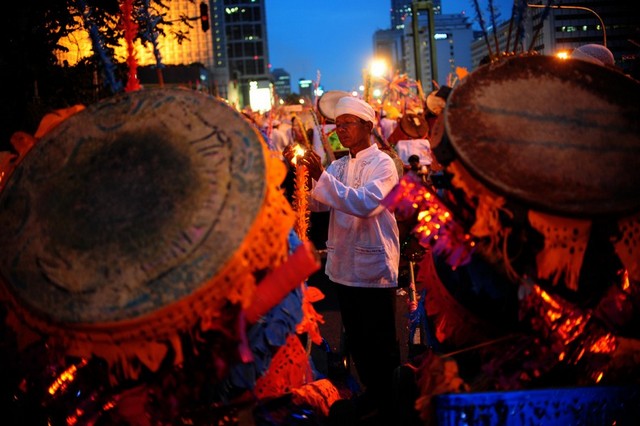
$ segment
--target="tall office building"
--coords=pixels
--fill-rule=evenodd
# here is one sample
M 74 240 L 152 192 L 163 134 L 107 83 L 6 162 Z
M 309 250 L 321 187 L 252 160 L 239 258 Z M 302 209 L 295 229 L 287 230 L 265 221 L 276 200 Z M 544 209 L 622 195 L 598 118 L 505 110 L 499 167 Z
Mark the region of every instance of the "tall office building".
M 275 90 L 280 99 L 284 99 L 291 94 L 291 83 L 290 74 L 282 68 L 275 68 L 271 73 L 273 77 L 274 82 Z
M 214 65 L 214 77 L 217 83 L 220 95 L 226 98 L 233 104 L 241 108 L 251 104 L 250 88 L 256 88 L 262 90 L 269 90 L 270 78 L 265 4 L 265 0 L 209 0 L 211 7 L 212 34 L 214 43 L 215 60 Z
M 610 0 L 605 2 L 596 0 L 585 0 L 580 3 L 579 8 L 573 9 L 571 2 L 560 0 L 553 3 L 566 9 L 552 9 L 544 21 L 540 21 L 544 8 L 527 8 L 524 21 L 524 36 L 518 45 L 517 52 L 532 50 L 545 55 L 554 55 L 562 50 L 571 51 L 579 46 L 592 43 L 604 45 L 606 40 L 606 45 L 613 53 L 617 66 L 629 74 L 638 60 L 640 36 L 640 11 L 631 3 L 624 0 Z M 484 38 L 480 37 L 473 42 L 472 47 L 474 68 L 488 52 Z M 506 49 L 509 23 L 508 21 L 498 26 L 497 32 L 501 51 Z M 515 31 L 512 30 L 508 49 L 513 52 L 515 45 Z M 539 0 L 532 3 L 545 6 L 547 2 Z M 491 46 L 493 53 L 496 47 Z
M 305 100 L 305 102 L 313 102 L 315 98 L 314 95 L 314 82 L 309 79 L 300 78 L 298 81 L 298 90 L 301 98 Z
M 405 65 L 404 61 L 405 55 L 405 48 L 403 42 L 403 29 L 389 29 L 387 30 L 377 30 L 374 34 L 374 50 L 376 57 L 385 61 L 389 64 L 392 69 L 396 70 L 401 74 L 405 74 Z
M 171 66 L 174 70 L 178 67 L 183 67 L 186 73 L 199 67 L 205 68 L 201 74 L 200 79 L 209 77 L 214 65 L 212 40 L 211 33 L 202 29 L 199 22 L 201 12 L 199 3 L 187 0 L 174 0 L 166 4 L 168 8 L 160 11 L 165 22 L 171 23 L 170 27 L 172 32 L 182 32 L 187 34 L 187 38 L 180 41 L 169 31 L 169 25 L 164 26 L 165 35 L 158 33 L 158 46 L 160 53 L 160 67 Z M 83 59 L 94 54 L 89 33 L 80 25 L 80 29 L 59 41 L 60 45 L 67 48 L 67 52 L 59 51 L 55 53 L 61 64 L 65 62 L 73 66 Z M 137 64 L 141 67 L 148 66 L 155 69 L 158 65 L 151 42 L 144 45 L 137 41 L 135 47 Z M 125 62 L 128 54 L 126 42 L 124 38 L 115 52 L 114 60 L 118 62 Z M 211 82 L 203 80 L 201 84 L 207 87 L 212 87 Z M 188 23 L 183 22 L 183 18 L 187 19 Z M 197 79 L 193 79 L 195 89 L 195 83 Z M 187 83 L 186 80 L 179 83 Z

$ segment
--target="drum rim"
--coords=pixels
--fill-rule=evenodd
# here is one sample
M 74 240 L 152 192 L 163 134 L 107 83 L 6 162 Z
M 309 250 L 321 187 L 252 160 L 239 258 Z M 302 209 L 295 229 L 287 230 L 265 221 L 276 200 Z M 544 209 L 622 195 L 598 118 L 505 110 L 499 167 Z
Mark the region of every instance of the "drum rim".
M 234 187 L 246 184 L 253 186 L 251 199 L 248 192 L 243 194 L 248 197 L 235 195 L 235 201 L 229 200 L 234 206 L 229 207 L 235 210 L 242 209 L 249 218 L 243 226 L 246 235 L 237 237 L 235 245 L 219 258 L 216 264 L 210 263 L 208 268 L 196 275 L 209 278 L 194 279 L 189 286 L 185 283 L 175 283 L 182 288 L 182 296 L 178 296 L 170 303 L 176 303 L 197 291 L 222 270 L 244 243 L 244 239 L 249 232 L 253 228 L 266 200 L 267 188 L 267 155 L 265 145 L 259 132 L 243 119 L 239 113 L 229 107 L 221 101 L 207 95 L 183 89 L 163 89 L 151 89 L 119 95 L 91 106 L 67 120 L 43 138 L 40 144 L 36 145 L 35 149 L 44 150 L 47 143 L 64 133 L 72 125 L 86 125 L 86 118 L 97 111 L 142 96 L 149 96 L 150 100 L 159 103 L 177 100 L 200 113 L 200 108 L 210 107 L 216 105 L 216 111 L 221 112 L 217 108 L 223 108 L 228 117 L 237 117 L 238 129 L 234 130 L 232 137 L 234 146 L 245 149 L 250 139 L 254 141 L 253 148 L 246 153 L 252 158 L 245 158 L 245 154 L 229 159 L 236 166 L 242 161 L 251 161 L 254 178 L 250 178 L 244 173 L 236 172 L 229 183 Z M 42 301 L 36 304 L 24 297 L 25 291 L 17 295 L 20 303 L 30 310 L 34 310 L 36 315 L 43 315 L 56 323 L 71 324 L 92 324 L 126 322 L 163 310 L 166 306 L 166 298 L 158 294 L 154 295 L 155 304 L 148 304 L 143 307 L 128 310 L 123 314 L 98 318 L 95 313 L 87 315 L 75 311 L 58 317 L 55 312 L 62 310 L 60 300 L 56 303 L 52 301 L 50 310 Z M 179 265 L 179 269 L 187 269 L 196 262 L 195 258 L 203 255 L 203 247 L 199 247 L 190 256 L 189 265 Z M 3 273 L 7 286 L 12 286 L 11 291 L 15 293 L 15 283 L 7 280 L 12 274 L 10 270 Z M 0 194 L 0 200 L 9 195 L 11 185 L 15 184 L 12 179 Z M 209 246 L 216 243 L 208 237 L 203 241 Z M 137 298 L 147 294 L 145 289 L 140 289 Z M 246 210 L 248 201 L 255 206 Z M 29 155 L 25 160 L 28 167 Z M 37 155 L 37 151 L 32 151 L 33 155 Z M 72 305 L 78 302 L 66 302 Z
M 472 138 L 468 135 L 458 134 L 452 130 L 460 122 L 464 106 L 458 101 L 462 94 L 466 95 L 465 91 L 472 91 L 492 72 L 501 68 L 518 67 L 522 64 L 538 70 L 545 70 L 558 59 L 546 56 L 534 55 L 516 57 L 505 59 L 493 64 L 484 65 L 469 75 L 455 86 L 448 98 L 444 113 L 444 124 L 448 142 L 452 147 L 456 157 L 470 174 L 489 189 L 519 204 L 550 213 L 577 217 L 594 216 L 624 215 L 638 211 L 640 207 L 640 196 L 633 200 L 610 204 L 586 203 L 580 204 L 562 203 L 555 200 L 549 200 L 544 197 L 544 191 L 528 194 L 508 186 L 500 180 L 500 176 L 485 172 L 478 167 L 477 158 L 470 155 L 465 150 L 465 145 L 471 143 Z M 582 61 L 573 60 L 562 65 L 572 69 L 565 72 L 582 75 L 586 82 L 594 79 L 589 73 L 594 73 L 601 78 L 608 78 L 614 81 L 623 82 L 631 88 L 640 94 L 639 86 L 622 73 L 590 63 Z M 549 75 L 556 75 L 549 71 L 544 71 Z

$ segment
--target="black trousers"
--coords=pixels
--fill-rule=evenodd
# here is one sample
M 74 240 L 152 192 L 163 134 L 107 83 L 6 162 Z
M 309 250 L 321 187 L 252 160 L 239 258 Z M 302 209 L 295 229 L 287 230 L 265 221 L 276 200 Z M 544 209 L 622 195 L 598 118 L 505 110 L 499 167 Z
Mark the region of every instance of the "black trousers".
M 396 288 L 360 288 L 344 286 L 336 283 L 335 286 L 343 323 L 347 348 L 351 356 L 360 380 L 368 394 L 377 399 L 385 400 L 392 397 L 393 374 L 400 361 L 399 346 L 396 334 L 395 313 Z

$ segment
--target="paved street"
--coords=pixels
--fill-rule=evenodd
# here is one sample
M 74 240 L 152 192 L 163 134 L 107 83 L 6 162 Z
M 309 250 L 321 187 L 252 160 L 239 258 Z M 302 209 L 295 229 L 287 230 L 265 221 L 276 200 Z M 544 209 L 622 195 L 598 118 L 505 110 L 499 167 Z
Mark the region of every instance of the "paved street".
M 314 286 L 321 290 L 325 297 L 324 299 L 314 304 L 316 311 L 324 316 L 325 323 L 320 325 L 320 330 L 323 337 L 327 342 L 330 350 L 336 356 L 335 363 L 342 353 L 341 343 L 342 335 L 342 325 L 340 313 L 337 300 L 333 289 L 324 272 L 324 258 L 323 261 L 323 268 L 308 279 L 309 286 Z M 398 292 L 396 306 L 396 323 L 401 352 L 401 362 L 403 363 L 407 361 L 408 341 L 408 308 L 407 304 L 408 298 L 407 294 L 402 288 Z M 316 368 L 322 375 L 329 375 L 329 365 L 331 361 L 325 349 L 314 345 L 312 349 L 312 359 Z M 357 380 L 357 376 L 354 368 L 350 368 L 349 371 Z M 376 314 L 372 311 L 372 315 Z

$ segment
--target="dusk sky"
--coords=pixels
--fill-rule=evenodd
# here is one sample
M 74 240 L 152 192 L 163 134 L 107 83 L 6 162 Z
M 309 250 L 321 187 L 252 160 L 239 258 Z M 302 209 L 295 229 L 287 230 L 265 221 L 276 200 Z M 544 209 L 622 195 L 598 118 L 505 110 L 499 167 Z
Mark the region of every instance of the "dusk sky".
M 290 73 L 293 89 L 297 93 L 296 84 L 301 77 L 316 81 L 318 71 L 320 74 L 320 84 L 327 90 L 355 90 L 362 82 L 362 71 L 373 57 L 373 35 L 377 29 L 390 29 L 390 0 L 266 0 L 266 12 L 270 61 L 273 68 L 283 68 Z M 442 0 L 443 13 L 465 13 L 475 23 L 476 14 L 471 0 Z M 510 19 L 513 0 L 494 0 L 495 5 L 501 9 L 502 20 Z M 484 17 L 488 21 L 487 6 L 488 0 L 478 0 Z

